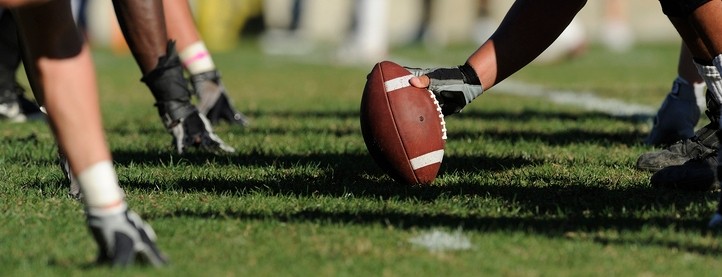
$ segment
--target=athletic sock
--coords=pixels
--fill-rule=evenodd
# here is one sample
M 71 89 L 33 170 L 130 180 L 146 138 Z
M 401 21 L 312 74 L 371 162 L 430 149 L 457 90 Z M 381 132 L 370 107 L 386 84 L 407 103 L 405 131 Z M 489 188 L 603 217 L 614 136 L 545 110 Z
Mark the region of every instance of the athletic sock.
M 722 103 L 722 78 L 718 70 L 722 64 L 720 64 L 720 55 L 714 59 L 713 63 L 717 64 L 717 66 L 713 65 L 705 65 L 700 63 L 697 61 L 693 62 L 697 68 L 698 72 L 705 82 L 708 90 L 712 93 L 717 103 Z
M 83 170 L 76 178 L 79 183 L 84 196 L 84 200 L 87 206 L 88 211 L 94 215 L 119 213 L 125 211 L 127 207 L 123 199 L 124 197 L 122 189 L 119 186 L 117 176 L 111 161 L 101 161 Z
M 706 105 L 706 96 L 707 88 L 706 84 L 703 80 L 702 82 L 696 82 L 692 83 L 697 104 L 697 105 L 701 111 L 703 111 L 707 108 Z
M 183 65 L 188 71 L 192 75 L 211 71 L 215 70 L 215 65 L 210 54 L 203 41 L 198 41 L 193 43 L 180 51 L 179 56 Z

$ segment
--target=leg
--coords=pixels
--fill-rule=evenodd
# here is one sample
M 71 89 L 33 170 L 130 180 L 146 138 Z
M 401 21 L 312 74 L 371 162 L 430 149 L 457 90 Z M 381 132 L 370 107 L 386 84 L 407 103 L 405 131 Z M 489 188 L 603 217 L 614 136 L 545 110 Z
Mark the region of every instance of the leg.
M 60 147 L 67 157 L 85 195 L 86 213 L 90 229 L 100 249 L 99 262 L 122 266 L 131 264 L 136 254 L 142 255 L 155 265 L 163 265 L 166 260 L 155 246 L 155 236 L 151 228 L 135 214 L 128 210 L 113 167 L 108 147 L 105 141 L 99 109 L 95 73 L 88 45 L 84 41 L 72 18 L 69 1 L 57 0 L 51 2 L 18 9 L 15 12 L 28 54 L 25 62 L 33 89 L 38 95 L 43 95 L 53 131 Z
M 24 121 L 18 100 L 18 90 L 23 91 L 16 83 L 15 73 L 20 63 L 20 51 L 17 38 L 17 32 L 14 21 L 9 12 L 3 11 L 0 14 L 0 50 L 0 119 L 5 119 L 13 121 Z
M 704 86 L 704 82 L 697 72 L 693 62 L 692 56 L 687 47 L 683 44 L 680 50 L 678 66 L 678 76 L 674 81 L 671 90 L 662 104 L 654 120 L 654 126 L 648 137 L 646 138 L 645 143 L 652 145 L 670 145 L 682 140 L 693 138 L 695 135 L 694 129 L 700 117 L 700 110 L 698 97 L 704 99 L 701 91 Z
M 696 10 L 692 15 L 693 25 L 699 34 L 706 47 L 719 76 L 722 71 L 722 1 L 711 1 Z M 709 227 L 719 228 L 722 224 L 722 194 L 720 194 L 721 197 L 716 211 L 709 223 Z M 718 164 L 722 157 L 722 153 L 718 153 L 716 161 L 716 179 L 718 186 L 722 175 L 722 167 Z M 714 90 L 720 90 L 715 92 L 717 103 L 722 103 L 722 86 L 716 86 L 722 84 L 722 80 L 718 83 L 712 84 Z M 722 133 L 718 131 L 717 134 L 718 138 L 722 137 Z M 711 85 L 708 81 L 708 87 Z
M 718 162 L 717 154 L 719 145 L 720 103 L 722 103 L 722 78 L 720 74 L 720 66 L 714 66 L 715 57 L 719 57 L 722 52 L 722 35 L 714 32 L 722 32 L 722 20 L 722 3 L 715 1 L 695 1 L 700 5 L 686 13 L 670 15 L 670 9 L 665 9 L 668 16 L 692 54 L 695 65 L 707 85 L 708 93 L 707 105 L 708 109 L 707 113 L 711 121 L 709 128 L 702 128 L 709 130 L 709 138 L 704 138 L 697 145 L 708 146 L 710 147 L 692 147 L 693 151 L 690 151 L 698 157 L 680 165 L 669 166 L 655 173 L 650 180 L 653 186 L 669 188 L 674 188 L 698 190 L 707 190 L 720 186 L 715 173 Z M 661 2 L 664 7 L 674 7 L 670 2 Z
M 0 10 L 0 120 L 5 119 L 14 122 L 22 122 L 27 120 L 40 119 L 44 118 L 44 114 L 40 112 L 38 105 L 24 97 L 25 90 L 17 83 L 16 77 L 16 73 L 20 65 L 22 55 L 19 44 L 16 25 L 14 20 L 10 12 Z
M 165 23 L 163 19 L 163 6 L 161 1 L 154 1 L 121 0 L 114 0 L 113 3 L 120 26 L 132 53 L 144 76 L 154 70 L 158 65 L 160 58 L 166 55 L 168 40 Z
M 248 118 L 233 107 L 224 85 L 221 81 L 221 77 L 205 44 L 201 39 L 194 22 L 190 8 L 186 1 L 170 0 L 164 0 L 165 19 L 169 37 L 177 41 L 180 59 L 190 76 L 192 86 L 196 95 L 199 99 L 198 110 L 214 124 L 224 121 L 242 126 L 250 124 Z
M 720 106 L 713 94 L 712 90 L 702 93 L 706 83 L 697 71 L 698 66 L 712 83 L 717 71 L 709 66 L 696 65 L 688 48 L 683 45 L 678 66 L 679 77 L 675 80 L 671 91 L 663 103 L 655 119 L 655 126 L 645 142 L 649 144 L 662 144 L 674 141 L 668 148 L 643 154 L 638 159 L 636 164 L 637 168 L 654 172 L 664 169 L 670 174 L 659 173 L 661 177 L 652 178 L 652 185 L 664 187 L 670 186 L 677 187 L 680 178 L 687 179 L 674 170 L 664 168 L 676 168 L 690 161 L 704 161 L 718 149 L 719 141 L 715 133 L 719 128 Z M 707 108 L 705 112 L 710 120 L 709 124 L 692 133 L 699 116 L 699 103 L 701 99 Z M 697 186 L 686 186 L 682 187 L 693 188 Z M 697 164 L 693 162 L 689 165 Z M 706 189 L 703 185 L 702 189 Z
M 159 114 L 166 128 L 173 136 L 173 143 L 179 153 L 183 153 L 189 146 L 212 152 L 234 152 L 233 148 L 227 145 L 219 138 L 213 132 L 209 122 L 190 102 L 191 93 L 187 88 L 179 58 L 175 50 L 175 43 L 168 40 L 163 14 L 163 6 L 161 1 L 129 0 L 113 0 L 114 5 L 122 31 L 143 74 L 142 80 L 150 89 L 155 99 Z

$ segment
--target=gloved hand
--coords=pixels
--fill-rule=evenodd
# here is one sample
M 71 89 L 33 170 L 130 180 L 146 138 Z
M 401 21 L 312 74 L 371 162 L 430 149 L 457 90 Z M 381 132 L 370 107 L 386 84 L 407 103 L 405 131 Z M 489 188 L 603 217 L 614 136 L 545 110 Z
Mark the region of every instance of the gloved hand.
M 468 63 L 461 66 L 450 68 L 412 68 L 406 67 L 414 76 L 419 77 L 426 75 L 429 79 L 428 89 L 435 95 L 442 109 L 443 115 L 449 115 L 458 113 L 468 104 L 474 99 L 483 93 L 483 87 L 478 78 L 473 68 Z
M 99 247 L 99 255 L 96 262 L 100 265 L 107 265 L 123 267 L 132 265 L 135 261 L 137 257 L 153 266 L 159 267 L 168 263 L 168 259 L 158 248 L 156 244 L 156 235 L 152 228 L 146 223 L 135 213 L 127 209 L 127 205 L 122 212 L 110 214 L 95 214 L 91 211 L 87 211 L 87 223 L 92 234 Z

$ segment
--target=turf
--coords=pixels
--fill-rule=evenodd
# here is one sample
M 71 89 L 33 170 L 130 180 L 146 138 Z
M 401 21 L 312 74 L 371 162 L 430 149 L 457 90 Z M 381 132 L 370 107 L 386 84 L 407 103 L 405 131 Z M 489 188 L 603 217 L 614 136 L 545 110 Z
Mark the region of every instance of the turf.
M 236 106 L 254 120 L 250 128 L 219 125 L 216 130 L 238 153 L 218 156 L 196 152 L 178 155 L 174 152 L 131 57 L 95 50 L 105 126 L 119 176 L 131 206 L 151 223 L 159 236 L 159 245 L 173 260 L 167 268 L 138 267 L 122 270 L 91 266 L 97 249 L 84 224 L 82 205 L 66 196 L 67 185 L 57 164 L 55 146 L 46 124 L 39 122 L 19 124 L 0 122 L 0 272 L 6 276 L 84 275 L 199 276 L 680 276 L 714 276 L 722 267 L 717 261 L 722 252 L 718 235 L 704 227 L 716 204 L 717 192 L 689 192 L 652 189 L 649 184 L 650 174 L 633 168 L 637 155 L 654 149 L 640 143 L 650 128 L 649 118 L 616 117 L 542 99 L 495 93 L 493 88 L 458 115 L 447 118 L 449 137 L 441 173 L 432 186 L 400 186 L 384 175 L 368 156 L 359 130 L 358 111 L 365 76 L 372 66 L 345 66 L 322 54 L 300 57 L 266 56 L 249 41 L 233 51 L 214 55 Z M 677 44 L 650 44 L 621 55 L 593 47 L 578 59 L 551 65 L 531 65 L 514 76 L 515 80 L 558 89 L 595 92 L 598 96 L 655 107 L 661 102 L 676 74 Z M 411 46 L 394 50 L 393 59 L 413 64 L 460 64 L 475 47 L 461 44 L 444 50 Z M 418 241 L 435 241 L 437 248 L 428 248 Z

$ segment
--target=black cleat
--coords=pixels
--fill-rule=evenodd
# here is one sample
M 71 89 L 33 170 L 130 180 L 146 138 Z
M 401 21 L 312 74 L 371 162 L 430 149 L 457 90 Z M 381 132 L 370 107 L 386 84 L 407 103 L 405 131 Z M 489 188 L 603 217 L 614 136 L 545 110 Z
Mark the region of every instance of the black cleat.
M 707 191 L 719 188 L 720 184 L 716 174 L 718 162 L 716 152 L 705 157 L 689 160 L 683 164 L 666 167 L 658 171 L 651 176 L 650 181 L 651 185 L 656 188 L 677 189 L 695 191 Z
M 12 122 L 24 122 L 32 120 L 40 120 L 45 118 L 45 114 L 39 109 L 38 105 L 24 96 L 25 90 L 18 84 L 14 83 L 11 87 L 0 89 L 0 120 L 6 120 Z
M 696 132 L 694 137 L 676 142 L 667 148 L 662 150 L 642 154 L 638 159 L 636 165 L 638 169 L 655 172 L 667 167 L 681 165 L 693 159 L 699 159 L 710 155 L 715 156 L 719 146 L 719 140 L 715 134 L 718 128 L 714 122 L 705 126 Z

